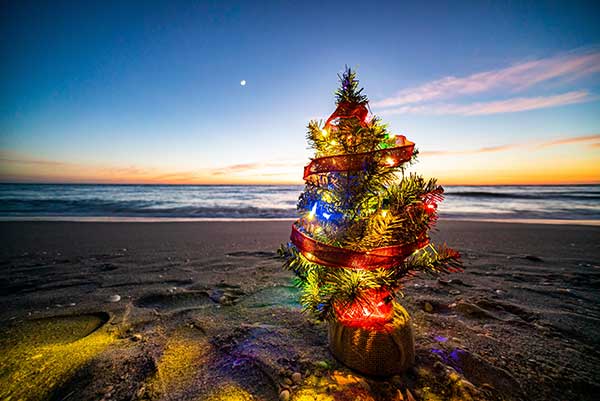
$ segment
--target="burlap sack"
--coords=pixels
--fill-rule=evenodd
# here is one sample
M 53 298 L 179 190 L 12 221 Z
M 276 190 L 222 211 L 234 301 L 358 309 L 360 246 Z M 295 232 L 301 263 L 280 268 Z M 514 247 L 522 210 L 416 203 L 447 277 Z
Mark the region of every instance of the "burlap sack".
M 364 374 L 375 376 L 389 376 L 402 373 L 414 363 L 414 336 L 410 317 L 404 308 L 398 304 L 394 304 L 394 318 L 384 329 L 372 330 L 361 328 L 347 327 L 335 320 L 329 322 L 329 346 L 332 353 L 339 361 L 351 368 Z

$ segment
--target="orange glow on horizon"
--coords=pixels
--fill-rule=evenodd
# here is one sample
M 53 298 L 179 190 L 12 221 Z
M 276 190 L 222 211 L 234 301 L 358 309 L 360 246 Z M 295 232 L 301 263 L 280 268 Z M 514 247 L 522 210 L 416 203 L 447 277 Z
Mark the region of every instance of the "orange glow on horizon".
M 301 185 L 305 183 L 300 179 L 252 176 L 244 177 L 227 177 L 201 176 L 191 177 L 165 174 L 154 177 L 131 175 L 110 176 L 106 175 L 72 175 L 46 174 L 41 173 L 33 175 L 13 174 L 0 174 L 0 182 L 9 183 L 41 183 L 88 184 L 128 184 L 151 185 Z M 478 175 L 458 172 L 454 173 L 427 174 L 424 170 L 419 173 L 426 178 L 436 177 L 441 185 L 470 185 L 474 186 L 497 185 L 561 185 L 600 184 L 600 173 L 591 171 L 573 172 L 575 171 L 549 173 L 545 171 L 513 172 L 507 172 L 495 174 L 489 172 Z M 171 177 L 165 179 L 165 175 Z
M 441 185 L 533 185 L 600 184 L 600 148 L 596 142 L 600 135 L 582 137 L 593 140 L 593 144 L 554 141 L 554 145 L 519 147 L 513 145 L 497 147 L 492 151 L 488 149 L 466 152 L 423 152 L 418 162 L 409 169 L 425 177 L 436 177 Z M 302 185 L 302 168 L 310 160 L 270 161 L 232 165 L 222 167 L 187 169 L 170 166 L 118 166 L 47 160 L 0 150 L 0 182 L 46 183 L 136 184 L 209 185 Z

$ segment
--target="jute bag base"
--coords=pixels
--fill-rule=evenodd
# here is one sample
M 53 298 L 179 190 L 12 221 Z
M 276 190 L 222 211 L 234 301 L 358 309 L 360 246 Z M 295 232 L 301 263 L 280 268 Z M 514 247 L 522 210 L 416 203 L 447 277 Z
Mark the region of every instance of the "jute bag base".
M 346 366 L 361 373 L 372 376 L 390 376 L 404 372 L 413 364 L 415 355 L 414 346 L 414 336 L 410 317 L 403 307 L 397 304 L 394 307 L 394 319 L 384 327 L 380 329 L 368 329 L 345 326 L 335 320 L 330 321 L 328 333 L 330 350 L 335 357 Z

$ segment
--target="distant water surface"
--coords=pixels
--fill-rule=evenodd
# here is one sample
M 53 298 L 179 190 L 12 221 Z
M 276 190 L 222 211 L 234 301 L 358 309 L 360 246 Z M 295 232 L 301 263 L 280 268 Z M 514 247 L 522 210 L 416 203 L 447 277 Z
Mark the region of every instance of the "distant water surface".
M 295 205 L 303 186 L 235 186 L 97 185 L 27 184 L 0 184 L 0 220 L 53 220 L 66 218 L 80 220 L 114 220 L 243 219 L 293 219 L 296 215 Z M 600 185 L 576 186 L 446 186 L 445 201 L 440 205 L 441 218 L 521 220 L 584 220 L 600 223 Z

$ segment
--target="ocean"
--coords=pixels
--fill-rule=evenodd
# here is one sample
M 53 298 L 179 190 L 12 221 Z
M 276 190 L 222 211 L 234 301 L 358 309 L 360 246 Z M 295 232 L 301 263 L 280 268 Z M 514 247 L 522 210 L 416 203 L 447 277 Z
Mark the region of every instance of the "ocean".
M 203 220 L 293 219 L 296 215 L 295 206 L 303 185 L 281 186 L 138 185 L 46 184 L 0 184 L 0 220 L 106 220 L 110 221 Z M 445 186 L 445 200 L 440 205 L 439 210 L 441 219 L 536 221 L 543 222 L 570 222 L 577 221 L 600 225 L 600 185 L 580 185 L 572 186 Z

